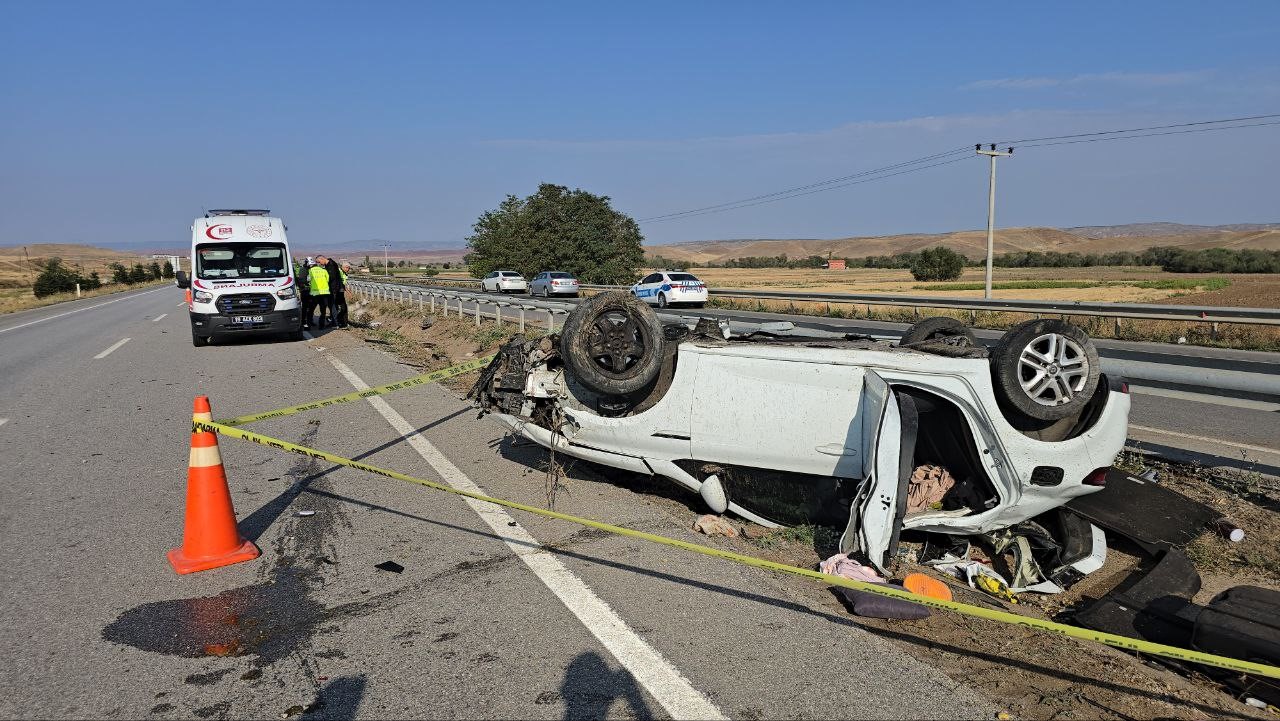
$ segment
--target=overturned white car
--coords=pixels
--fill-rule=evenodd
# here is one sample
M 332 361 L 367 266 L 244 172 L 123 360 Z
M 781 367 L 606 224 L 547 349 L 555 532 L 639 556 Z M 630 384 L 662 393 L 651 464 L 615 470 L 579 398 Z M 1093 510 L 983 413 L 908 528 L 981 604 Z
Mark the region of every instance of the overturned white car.
M 1079 328 L 1058 320 L 1029 321 L 1008 331 L 992 352 L 976 344 L 968 330 L 952 319 L 932 318 L 915 325 L 897 345 L 864 337 L 759 331 L 733 338 L 711 319 L 663 326 L 652 309 L 624 293 L 605 293 L 585 300 L 572 312 L 558 336 L 514 340 L 504 347 L 470 392 L 481 407 L 528 439 L 563 454 L 630 471 L 663 476 L 698 493 L 715 512 L 727 511 L 768 526 L 813 523 L 846 527 L 840 550 L 859 552 L 883 570 L 904 528 L 968 535 L 1009 527 L 1098 489 L 1126 438 L 1129 398 L 1122 380 L 1102 378 L 1094 345 Z M 908 485 L 915 469 L 928 463 L 947 468 L 955 483 L 939 501 L 908 511 Z

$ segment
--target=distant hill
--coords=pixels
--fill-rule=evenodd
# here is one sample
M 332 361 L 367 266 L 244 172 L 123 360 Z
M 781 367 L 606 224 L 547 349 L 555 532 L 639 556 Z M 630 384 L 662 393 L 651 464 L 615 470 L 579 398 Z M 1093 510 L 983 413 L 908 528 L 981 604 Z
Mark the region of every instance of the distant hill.
M 1085 226 L 1062 229 L 1068 232 L 1088 238 L 1141 237 L 1187 235 L 1200 235 L 1217 232 L 1273 230 L 1280 229 L 1280 223 L 1236 224 L 1213 226 L 1191 225 L 1174 223 L 1154 222 L 1107 226 Z
M 993 248 L 997 254 L 1019 251 L 1102 253 L 1125 250 L 1137 252 L 1153 246 L 1171 246 L 1198 249 L 1216 247 L 1280 250 L 1280 224 L 1254 224 L 1234 226 L 1195 226 L 1154 223 L 1118 226 L 1060 229 L 1041 227 L 996 229 Z M 695 263 L 720 262 L 733 258 L 786 254 L 790 259 L 814 255 L 856 258 L 877 255 L 889 255 L 943 245 L 974 259 L 985 257 L 986 230 L 967 230 L 938 234 L 912 234 L 831 239 L 743 239 L 687 242 L 646 247 L 646 254 Z M 1157 227 L 1171 228 L 1174 232 L 1160 234 L 1149 231 Z

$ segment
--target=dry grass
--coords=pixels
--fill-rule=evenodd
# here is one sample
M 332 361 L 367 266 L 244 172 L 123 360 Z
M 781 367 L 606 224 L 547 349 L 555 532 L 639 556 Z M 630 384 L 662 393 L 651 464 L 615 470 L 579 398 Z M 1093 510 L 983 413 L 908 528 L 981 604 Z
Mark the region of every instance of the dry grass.
M 77 299 L 74 293 L 59 294 L 38 298 L 34 296 L 29 288 L 5 288 L 0 290 L 0 314 L 4 314 L 32 308 L 43 307 Z M 95 290 L 83 292 L 81 297 L 90 298 L 113 294 L 134 289 L 167 285 L 173 285 L 173 280 L 159 280 L 149 282 L 130 285 L 111 284 Z

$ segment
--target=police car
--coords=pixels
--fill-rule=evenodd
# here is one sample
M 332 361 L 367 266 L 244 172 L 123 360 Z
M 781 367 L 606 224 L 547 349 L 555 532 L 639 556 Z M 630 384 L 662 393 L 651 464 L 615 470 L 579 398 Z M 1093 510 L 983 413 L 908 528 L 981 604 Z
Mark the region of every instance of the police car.
M 692 274 L 680 271 L 657 271 L 646 276 L 629 289 L 632 295 L 649 304 L 664 308 L 674 304 L 689 304 L 695 307 L 702 307 L 708 299 L 708 291 L 706 285 Z

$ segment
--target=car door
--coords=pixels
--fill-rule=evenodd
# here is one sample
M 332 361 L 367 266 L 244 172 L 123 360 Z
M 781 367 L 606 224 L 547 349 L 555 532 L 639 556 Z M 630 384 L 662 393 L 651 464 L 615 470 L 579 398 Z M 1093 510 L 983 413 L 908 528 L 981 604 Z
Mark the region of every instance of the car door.
M 662 273 L 653 273 L 642 279 L 637 285 L 634 290 L 636 296 L 647 303 L 654 305 L 657 301 L 658 286 L 662 278 Z
M 851 505 L 849 520 L 840 541 L 840 550 L 845 553 L 859 551 L 879 570 L 886 573 L 890 557 L 895 553 L 905 508 L 905 487 L 911 475 L 916 428 L 916 415 L 912 398 L 895 393 L 878 374 L 868 370 L 865 377 L 862 396 L 863 430 L 863 484 Z

